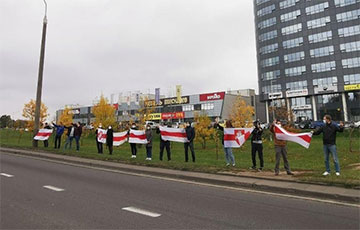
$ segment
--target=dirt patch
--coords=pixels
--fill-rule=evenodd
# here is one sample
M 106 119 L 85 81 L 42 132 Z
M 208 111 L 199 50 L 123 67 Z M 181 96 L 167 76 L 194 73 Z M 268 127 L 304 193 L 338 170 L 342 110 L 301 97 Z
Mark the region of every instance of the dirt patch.
M 249 170 L 245 171 L 237 172 L 221 171 L 217 173 L 219 174 L 228 175 L 232 175 L 250 177 L 258 178 L 263 179 L 267 179 L 292 181 L 296 181 L 299 179 L 296 177 L 311 173 L 313 171 L 293 171 L 294 175 L 289 175 L 284 171 L 280 171 L 279 175 L 276 176 L 274 172 L 270 171 L 262 171 Z

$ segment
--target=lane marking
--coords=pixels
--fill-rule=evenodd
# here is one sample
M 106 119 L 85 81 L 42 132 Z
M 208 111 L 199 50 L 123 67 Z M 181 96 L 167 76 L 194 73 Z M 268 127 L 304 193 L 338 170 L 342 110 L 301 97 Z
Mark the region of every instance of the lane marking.
M 4 173 L 0 173 L 1 176 L 4 176 L 10 178 L 15 176 L 13 175 L 12 175 Z
M 136 213 L 139 214 L 152 217 L 154 218 L 159 217 L 162 215 L 157 213 L 152 212 L 142 209 L 134 207 L 125 207 L 121 209 L 123 210 Z
M 280 197 L 305 200 L 310 201 L 330 204 L 360 208 L 360 204 L 342 202 L 328 199 L 314 198 L 305 196 L 285 194 L 276 193 L 258 190 L 241 188 L 222 185 L 217 185 L 208 183 L 191 181 L 186 180 L 182 179 L 177 179 L 151 175 L 139 173 L 133 173 L 125 171 L 120 170 L 108 169 L 94 166 L 90 166 L 79 163 L 73 163 L 61 161 L 62 160 L 47 159 L 40 157 L 24 155 L 17 154 L 6 152 L 0 152 L 5 154 L 25 158 L 60 164 L 97 170 L 108 172 L 118 173 L 126 175 L 138 176 L 150 178 L 170 181 L 196 185 L 201 186 L 220 188 L 225 189 L 244 192 L 262 194 Z
M 44 188 L 58 192 L 64 191 L 66 189 L 58 188 L 50 185 L 47 185 L 43 186 Z

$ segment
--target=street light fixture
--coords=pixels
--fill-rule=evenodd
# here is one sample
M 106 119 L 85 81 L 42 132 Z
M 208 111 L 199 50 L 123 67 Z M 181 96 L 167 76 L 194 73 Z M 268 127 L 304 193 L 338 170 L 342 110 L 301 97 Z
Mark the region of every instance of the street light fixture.
M 41 103 L 42 86 L 43 76 L 44 63 L 45 47 L 46 38 L 47 20 L 47 4 L 45 0 L 43 0 L 43 1 L 45 5 L 45 14 L 43 20 L 42 37 L 41 46 L 40 57 L 38 75 L 38 82 L 37 86 L 36 103 L 35 113 L 34 130 L 34 136 L 36 135 L 39 130 L 40 115 Z M 39 145 L 38 144 L 37 140 L 33 140 L 33 147 L 37 147 Z

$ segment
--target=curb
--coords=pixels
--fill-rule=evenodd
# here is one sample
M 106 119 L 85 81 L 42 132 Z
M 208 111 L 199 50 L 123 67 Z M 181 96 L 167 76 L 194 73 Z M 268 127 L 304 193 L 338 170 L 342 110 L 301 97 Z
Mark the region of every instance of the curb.
M 203 183 L 220 186 L 226 186 L 236 188 L 242 188 L 282 194 L 312 198 L 324 199 L 333 201 L 359 205 L 360 201 L 360 191 L 351 189 L 341 188 L 337 188 L 338 190 L 347 191 L 355 191 L 356 195 L 349 195 L 330 192 L 326 192 L 327 188 L 332 187 L 328 186 L 310 184 L 301 182 L 277 181 L 256 178 L 242 177 L 231 175 L 215 175 L 223 179 L 213 178 L 211 174 L 196 172 L 181 171 L 177 170 L 157 168 L 142 166 L 127 165 L 122 163 L 111 162 L 71 156 L 45 152 L 40 152 L 32 150 L 10 149 L 4 149 L 0 147 L 0 152 L 27 156 L 45 159 L 74 164 L 94 167 L 106 169 L 115 170 L 126 173 L 142 174 L 173 179 L 177 179 L 194 182 Z M 314 189 L 300 189 L 298 185 L 305 186 L 314 186 L 319 187 L 316 192 Z M 185 175 L 193 173 L 197 175 Z M 237 181 L 231 180 L 236 178 Z M 278 185 L 274 185 L 275 182 Z

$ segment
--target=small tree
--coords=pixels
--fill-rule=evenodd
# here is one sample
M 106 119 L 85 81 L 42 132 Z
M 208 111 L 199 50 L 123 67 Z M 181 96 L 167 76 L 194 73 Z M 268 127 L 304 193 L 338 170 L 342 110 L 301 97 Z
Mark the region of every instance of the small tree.
M 232 107 L 230 118 L 232 121 L 234 127 L 251 127 L 254 114 L 254 108 L 251 106 L 246 104 L 246 103 L 242 98 L 241 96 L 238 96 Z
M 12 120 L 10 115 L 2 115 L 0 118 L 0 128 L 3 128 L 12 126 L 13 121 Z
M 215 130 L 209 126 L 211 126 L 211 121 L 207 114 L 205 113 L 200 114 L 196 112 L 194 118 L 196 122 L 195 128 L 196 130 L 196 140 L 200 142 L 202 144 L 202 148 L 205 149 L 206 149 L 206 144 L 207 140 L 211 139 L 215 134 Z
M 36 104 L 35 100 L 31 99 L 30 102 L 24 105 L 22 116 L 26 119 L 27 119 L 27 127 L 31 132 L 34 128 L 35 116 L 35 112 Z M 40 112 L 40 124 L 44 123 L 47 117 L 48 117 L 48 112 L 47 114 L 48 108 L 44 105 L 46 104 L 41 103 Z
M 65 106 L 64 110 L 60 116 L 59 119 L 59 123 L 61 122 L 66 126 L 70 126 L 73 121 L 73 116 L 72 109 L 70 107 L 66 106 Z
M 138 110 L 138 112 L 136 115 L 139 123 L 138 125 L 139 129 L 143 129 L 146 122 L 149 118 L 151 113 L 153 113 L 155 109 L 153 105 L 149 103 L 145 103 L 148 101 L 148 97 L 144 97 L 143 99 L 142 97 L 139 103 L 140 107 Z M 150 105 L 151 106 L 146 106 L 146 105 Z
M 115 109 L 110 103 L 109 105 L 107 98 L 105 98 L 102 94 L 98 103 L 94 105 L 92 113 L 93 113 L 95 117 L 95 121 L 94 124 L 96 127 L 101 123 L 102 123 L 103 127 L 107 127 L 110 125 L 114 127 L 115 127 L 116 124 Z

